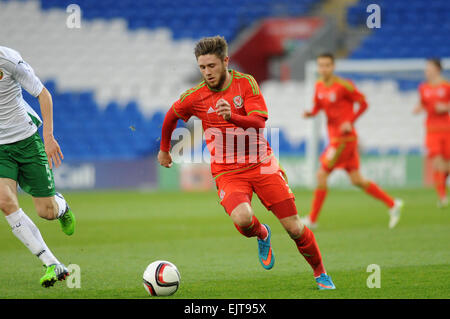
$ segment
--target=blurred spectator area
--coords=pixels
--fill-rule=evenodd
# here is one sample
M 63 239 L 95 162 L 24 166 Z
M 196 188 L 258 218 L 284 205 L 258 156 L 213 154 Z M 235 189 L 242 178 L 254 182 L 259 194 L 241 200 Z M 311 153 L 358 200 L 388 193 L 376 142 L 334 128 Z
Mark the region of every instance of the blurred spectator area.
M 80 160 L 123 158 L 134 158 L 157 153 L 161 127 L 165 112 L 182 92 L 194 86 L 201 80 L 193 53 L 195 42 L 200 37 L 220 34 L 226 37 L 232 48 L 258 22 L 269 17 L 298 17 L 321 14 L 323 6 L 334 3 L 328 0 L 200 0 L 186 1 L 176 0 L 128 1 L 96 0 L 40 0 L 0 0 L 0 37 L 3 45 L 17 49 L 33 67 L 53 95 L 54 100 L 55 134 L 60 141 L 66 158 Z M 450 2 L 442 0 L 424 1 L 415 0 L 364 1 L 346 1 L 345 12 L 346 29 L 363 28 L 367 17 L 367 3 L 379 3 L 382 9 L 382 28 L 371 31 L 350 54 L 351 59 L 372 58 L 398 58 L 436 56 L 450 56 L 448 41 Z M 421 77 L 406 81 L 394 78 L 361 77 L 357 74 L 347 74 L 366 95 L 369 101 L 369 111 L 359 120 L 361 143 L 367 151 L 418 152 L 422 144 L 421 117 L 410 117 L 410 110 L 417 101 L 416 89 Z M 280 153 L 304 155 L 309 123 L 300 118 L 305 106 L 307 92 L 302 81 L 285 79 L 269 78 L 259 83 L 269 108 L 268 126 L 280 128 Z M 80 29 L 68 29 L 66 6 L 76 2 L 82 9 L 82 25 Z M 394 121 L 383 116 L 394 104 L 399 118 Z M 25 99 L 38 111 L 37 100 L 24 93 Z M 322 148 L 327 143 L 323 135 Z M 375 127 L 379 134 L 372 134 Z M 383 126 L 378 125 L 383 117 Z
M 348 24 L 353 27 L 365 26 L 368 15 L 366 9 L 368 5 L 374 3 L 379 5 L 381 9 L 381 28 L 372 30 L 371 34 L 364 39 L 360 46 L 351 53 L 350 57 L 355 59 L 378 58 L 401 58 L 450 57 L 449 35 L 450 31 L 450 1 L 446 0 L 398 0 L 394 1 L 384 0 L 362 0 L 348 8 L 347 19 Z

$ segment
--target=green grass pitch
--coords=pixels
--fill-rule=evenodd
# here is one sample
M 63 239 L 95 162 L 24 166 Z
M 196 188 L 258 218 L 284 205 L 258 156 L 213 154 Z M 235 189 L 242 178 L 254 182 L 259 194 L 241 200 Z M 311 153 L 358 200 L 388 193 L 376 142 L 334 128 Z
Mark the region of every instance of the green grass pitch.
M 360 191 L 331 189 L 315 232 L 327 270 L 337 286 L 336 291 L 317 291 L 311 269 L 274 216 L 263 208 L 256 196 L 252 199 L 256 217 L 273 228 L 272 244 L 276 258 L 275 267 L 269 271 L 263 270 L 257 258 L 257 243 L 255 238 L 248 239 L 239 234 L 221 206 L 215 193 L 152 192 L 148 193 L 131 191 L 76 193 L 65 194 L 77 218 L 77 231 L 71 238 L 63 234 L 57 221 L 47 221 L 37 217 L 30 196 L 20 195 L 21 206 L 36 223 L 48 245 L 59 259 L 66 264 L 78 264 L 81 268 L 81 288 L 68 288 L 65 282 L 58 282 L 53 288 L 45 289 L 39 286 L 39 279 L 43 273 L 43 266 L 14 236 L 4 218 L 0 218 L 0 298 L 149 298 L 142 284 L 142 273 L 150 262 L 161 259 L 175 263 L 181 272 L 181 284 L 177 293 L 169 298 L 244 298 L 281 298 L 285 299 L 330 298 L 450 298 L 450 208 L 439 210 L 436 206 L 436 198 L 433 189 L 392 190 L 393 195 L 404 199 L 405 203 L 402 219 L 395 229 L 388 230 L 388 215 L 385 206 Z M 370 274 L 366 267 L 371 264 L 378 264 L 381 270 L 381 288 L 368 288 L 366 282 Z M 296 190 L 296 201 L 301 217 L 309 209 L 312 191 Z

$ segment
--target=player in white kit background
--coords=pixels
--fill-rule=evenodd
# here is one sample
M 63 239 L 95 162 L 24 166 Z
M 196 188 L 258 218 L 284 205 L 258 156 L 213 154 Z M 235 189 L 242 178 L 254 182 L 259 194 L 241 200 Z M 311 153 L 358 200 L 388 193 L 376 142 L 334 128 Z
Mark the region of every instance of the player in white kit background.
M 22 190 L 31 195 L 38 215 L 47 220 L 59 220 L 64 233 L 71 236 L 74 232 L 75 218 L 63 196 L 55 191 L 52 168 L 60 165 L 63 158 L 61 149 L 53 135 L 53 107 L 51 95 L 35 74 L 31 66 L 26 63 L 18 52 L 6 47 L 0 46 L 0 209 L 4 214 L 15 236 L 35 255 L 42 261 L 45 267 L 45 273 L 39 283 L 44 287 L 51 287 L 58 280 L 63 280 L 69 274 L 67 269 L 52 253 L 43 239 L 38 228 L 20 207 L 17 194 L 18 184 Z M 42 119 L 26 102 L 22 96 L 22 88 L 39 100 Z M 43 142 L 37 128 L 43 124 Z

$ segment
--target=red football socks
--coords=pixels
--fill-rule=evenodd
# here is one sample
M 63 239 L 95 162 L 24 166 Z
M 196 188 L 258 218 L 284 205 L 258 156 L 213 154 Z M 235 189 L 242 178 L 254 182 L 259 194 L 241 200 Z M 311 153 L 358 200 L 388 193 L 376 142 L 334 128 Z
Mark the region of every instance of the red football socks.
M 298 238 L 293 240 L 296 244 L 299 251 L 310 265 L 314 272 L 314 277 L 319 277 L 322 273 L 326 273 L 325 269 L 323 265 L 321 254 L 314 235 L 312 231 L 305 226 L 304 227 L 304 233 Z
M 312 209 L 309 216 L 310 220 L 314 223 L 318 218 L 322 206 L 327 194 L 327 189 L 321 189 L 317 188 L 314 193 L 314 197 L 312 205 Z
M 264 239 L 267 237 L 268 233 L 267 228 L 260 223 L 258 219 L 254 216 L 252 216 L 252 222 L 247 226 L 240 226 L 236 224 L 234 224 L 237 230 L 243 235 L 247 237 L 252 237 L 256 236 L 260 239 Z
M 391 209 L 394 205 L 394 200 L 386 193 L 376 184 L 374 182 L 370 182 L 368 187 L 365 190 L 365 192 L 373 197 L 382 201 Z

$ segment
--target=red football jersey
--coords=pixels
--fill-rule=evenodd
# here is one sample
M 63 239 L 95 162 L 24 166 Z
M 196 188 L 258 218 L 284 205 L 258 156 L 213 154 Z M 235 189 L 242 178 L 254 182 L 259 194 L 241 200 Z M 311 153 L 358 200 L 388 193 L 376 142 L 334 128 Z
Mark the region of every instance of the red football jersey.
M 245 130 L 223 119 L 215 110 L 217 101 L 224 98 L 231 106 L 231 112 L 241 115 L 249 115 L 255 112 L 259 115 L 267 119 L 268 115 L 266 104 L 258 85 L 252 76 L 229 69 L 231 80 L 227 87 L 219 91 L 209 88 L 204 80 L 195 87 L 185 92 L 172 106 L 177 116 L 186 121 L 193 115 L 201 119 L 207 145 L 211 155 L 211 171 L 214 178 L 226 172 L 249 168 L 258 164 L 272 154 L 272 150 L 264 136 L 263 131 L 252 128 Z
M 438 85 L 434 85 L 427 83 L 422 83 L 419 87 L 420 98 L 422 106 L 424 107 L 427 113 L 426 123 L 427 131 L 430 132 L 435 132 L 450 131 L 450 116 L 449 112 L 443 113 L 440 114 L 436 112 L 436 106 L 440 103 L 446 104 L 450 103 L 450 83 L 444 81 Z
M 340 131 L 341 124 L 348 121 L 352 123 L 366 110 L 367 106 L 364 95 L 360 92 L 357 89 L 351 81 L 334 76 L 331 86 L 326 86 L 323 80 L 317 80 L 315 87 L 314 106 L 311 113 L 315 116 L 321 109 L 326 113 L 328 132 L 330 141 L 343 137 L 343 135 Z M 353 128 L 352 132 L 344 135 L 347 137 L 350 136 L 357 136 L 355 128 Z M 355 113 L 354 106 L 355 102 L 359 103 L 359 109 Z

